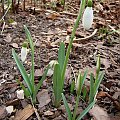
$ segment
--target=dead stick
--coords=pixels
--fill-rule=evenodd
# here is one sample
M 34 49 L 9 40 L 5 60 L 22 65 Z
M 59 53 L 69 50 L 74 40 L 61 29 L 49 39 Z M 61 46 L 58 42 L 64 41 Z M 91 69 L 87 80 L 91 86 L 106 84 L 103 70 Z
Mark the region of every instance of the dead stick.
M 84 40 L 90 39 L 91 38 L 97 33 L 98 29 L 95 29 L 93 33 L 91 35 L 84 38 L 74 39 L 74 42 Z

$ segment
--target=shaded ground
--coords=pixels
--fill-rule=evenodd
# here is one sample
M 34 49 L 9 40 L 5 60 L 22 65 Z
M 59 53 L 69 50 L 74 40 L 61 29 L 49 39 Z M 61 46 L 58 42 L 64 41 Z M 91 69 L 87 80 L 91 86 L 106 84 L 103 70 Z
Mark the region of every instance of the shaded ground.
M 71 2 L 71 9 L 68 11 L 74 14 L 69 14 L 62 12 L 53 13 L 53 11 L 42 10 L 35 15 L 29 14 L 29 12 L 18 12 L 20 13 L 15 15 L 11 14 L 7 15 L 6 20 L 6 24 L 3 32 L 0 36 L 0 106 L 0 110 L 2 114 L 4 106 L 14 105 L 14 112 L 10 115 L 6 113 L 1 115 L 0 119 L 8 119 L 13 120 L 19 110 L 25 108 L 26 105 L 30 102 L 26 100 L 18 100 L 16 96 L 16 90 L 20 88 L 15 79 L 19 76 L 19 79 L 23 80 L 22 79 L 18 71 L 15 63 L 12 57 L 11 52 L 12 48 L 16 48 L 14 49 L 20 54 L 21 45 L 26 38 L 24 32 L 23 25 L 27 25 L 30 31 L 32 36 L 35 43 L 35 79 L 37 84 L 42 72 L 44 67 L 52 60 L 57 59 L 57 54 L 59 43 L 63 41 L 68 45 L 67 39 L 70 34 L 68 34 L 71 30 L 75 21 L 78 8 L 77 1 L 76 4 Z M 88 68 L 90 74 L 91 70 L 95 74 L 96 57 L 99 52 L 101 56 L 101 70 L 105 70 L 105 76 L 99 90 L 97 104 L 103 108 L 109 114 L 108 119 L 112 115 L 111 120 L 116 119 L 114 120 L 120 119 L 120 65 L 120 37 L 118 32 L 114 32 L 113 28 L 116 30 L 120 29 L 120 21 L 119 17 L 120 12 L 119 5 L 120 5 L 119 1 L 106 1 L 100 4 L 97 2 L 94 3 L 94 10 L 95 16 L 93 26 L 88 32 L 84 30 L 80 23 L 75 39 L 80 41 L 74 42 L 72 50 L 70 57 L 66 75 L 65 90 L 65 94 L 67 99 L 71 106 L 75 104 L 74 95 L 70 94 L 69 90 L 70 86 L 70 82 L 74 75 L 76 76 L 76 73 L 78 73 L 78 70 L 83 71 Z M 42 107 L 39 103 L 35 106 L 38 108 L 38 112 L 43 120 L 48 120 L 52 119 L 57 120 L 66 120 L 66 114 L 63 106 L 58 109 L 54 108 L 52 102 L 53 97 L 51 93 L 52 89 L 52 82 L 49 76 L 44 82 L 40 92 L 38 96 L 38 102 L 41 96 L 41 92 L 45 94 L 42 102 L 46 99 L 50 101 Z M 86 104 L 85 102 L 81 101 L 79 107 L 79 111 L 81 111 L 85 108 Z M 27 60 L 25 64 L 27 69 L 29 70 L 30 64 L 30 53 Z M 85 36 L 92 34 L 97 27 L 97 33 L 88 39 Z M 37 119 L 34 113 L 32 116 L 31 114 L 28 120 Z M 11 24 L 7 21 L 12 18 L 17 24 Z M 95 114 L 90 114 L 84 118 L 86 119 L 90 119 L 90 115 L 95 117 Z M 89 87 L 89 75 L 88 78 L 88 83 L 87 80 L 85 85 Z M 0 28 L 2 31 L 2 23 Z M 75 11 L 72 7 L 76 8 Z M 80 39 L 85 37 L 86 39 Z

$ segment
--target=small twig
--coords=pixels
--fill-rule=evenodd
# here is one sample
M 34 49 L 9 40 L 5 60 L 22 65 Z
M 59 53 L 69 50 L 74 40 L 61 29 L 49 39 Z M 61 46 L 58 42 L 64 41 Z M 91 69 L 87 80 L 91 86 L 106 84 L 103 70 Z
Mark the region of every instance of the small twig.
M 66 31 L 59 31 L 61 32 L 49 33 L 41 32 L 40 35 L 55 35 L 64 33 L 68 34 L 67 33 Z
M 74 39 L 74 42 L 84 40 L 90 39 L 91 38 L 97 33 L 98 29 L 95 29 L 93 33 L 91 35 L 84 38 Z
M 59 13 L 61 14 L 65 14 L 73 16 L 75 16 L 76 18 L 77 14 L 71 13 L 64 11 Z
M 36 115 L 37 119 L 40 120 L 41 120 L 41 119 L 37 111 L 37 110 L 34 105 L 32 101 L 32 97 L 31 99 L 31 102 Z
M 116 54 L 120 55 L 120 53 L 117 51 L 104 46 L 103 45 L 101 49 L 106 50 L 108 50 Z
M 0 21 L 4 20 L 4 18 L 9 10 L 11 6 L 11 4 L 10 4 L 7 9 L 5 13 L 0 20 Z
M 5 23 L 4 21 L 1 33 L 1 36 L 3 32 L 5 27 Z
M 75 84 L 77 82 L 76 78 L 75 73 L 71 64 L 69 64 L 71 68 L 75 81 Z
M 114 32 L 115 32 L 120 35 L 120 31 L 114 29 L 112 26 L 108 25 L 113 31 Z

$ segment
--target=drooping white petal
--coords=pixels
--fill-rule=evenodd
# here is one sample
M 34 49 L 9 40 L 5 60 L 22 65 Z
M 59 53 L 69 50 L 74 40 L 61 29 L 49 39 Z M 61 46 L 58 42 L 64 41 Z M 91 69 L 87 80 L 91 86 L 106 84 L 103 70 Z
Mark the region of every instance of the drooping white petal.
M 18 90 L 16 91 L 17 95 L 17 98 L 20 99 L 24 99 L 24 91 L 22 90 Z
M 93 12 L 92 7 L 86 7 L 85 12 L 84 10 L 82 22 L 84 29 L 88 30 L 89 29 L 91 28 L 93 21 Z
M 7 113 L 11 114 L 13 111 L 13 106 L 7 106 L 6 109 Z
M 27 48 L 26 47 L 22 47 L 21 52 L 21 58 L 22 62 L 24 62 L 26 58 L 27 54 Z

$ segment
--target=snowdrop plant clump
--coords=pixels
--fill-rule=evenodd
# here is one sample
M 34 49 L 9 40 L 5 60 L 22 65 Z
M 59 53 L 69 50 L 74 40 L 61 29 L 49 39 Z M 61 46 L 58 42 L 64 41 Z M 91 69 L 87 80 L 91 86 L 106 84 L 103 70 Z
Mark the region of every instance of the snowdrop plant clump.
M 92 4 L 92 0 L 88 0 L 88 5 L 85 10 L 83 14 L 82 24 L 83 24 L 84 29 L 89 30 L 91 28 L 93 21 L 93 13 Z
M 37 85 L 35 84 L 34 77 L 34 45 L 33 40 L 31 36 L 30 32 L 25 25 L 24 27 L 26 35 L 28 41 L 23 43 L 21 51 L 21 60 L 19 58 L 17 54 L 13 48 L 12 50 L 12 54 L 14 59 L 21 74 L 24 80 L 24 83 L 20 82 L 19 79 L 17 81 L 20 85 L 24 91 L 24 93 L 23 91 L 21 92 L 22 91 L 17 92 L 17 96 L 19 99 L 24 98 L 24 97 L 23 92 L 27 98 L 29 97 L 31 100 L 31 102 L 35 104 L 36 102 L 36 96 L 41 86 L 43 81 L 45 80 L 49 67 L 49 64 L 43 74 L 42 78 L 40 80 Z M 25 61 L 27 54 L 27 45 L 29 42 L 31 53 L 31 66 L 30 73 L 28 74 L 23 64 L 24 63 L 21 63 Z M 21 61 L 22 60 L 22 62 Z

